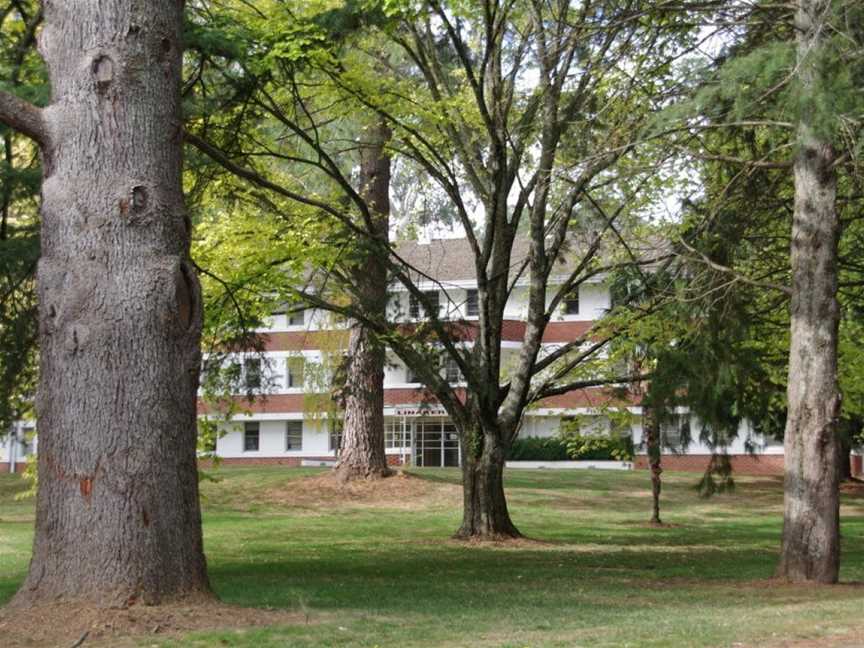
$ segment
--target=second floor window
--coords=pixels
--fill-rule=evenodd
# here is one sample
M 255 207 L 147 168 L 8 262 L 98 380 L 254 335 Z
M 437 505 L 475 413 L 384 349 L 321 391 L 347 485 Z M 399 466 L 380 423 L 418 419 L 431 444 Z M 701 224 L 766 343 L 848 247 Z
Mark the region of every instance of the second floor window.
M 444 359 L 444 372 L 445 380 L 450 384 L 460 383 L 463 380 L 461 372 L 455 360 L 451 356 Z
M 471 317 L 475 317 L 479 315 L 478 291 L 475 289 L 470 289 L 466 291 L 466 316 Z
M 423 294 L 429 304 L 429 310 L 427 310 L 413 294 L 409 296 L 409 314 L 412 319 L 421 319 L 422 316 L 429 316 L 438 317 L 440 309 L 439 295 L 438 291 L 424 291 Z
M 244 361 L 244 381 L 246 389 L 257 389 L 261 388 L 262 383 L 261 358 L 249 358 Z
M 565 298 L 564 303 L 564 313 L 570 315 L 578 315 L 580 311 L 579 294 L 579 286 L 571 288 L 571 289 Z
M 302 388 L 304 383 L 304 362 L 303 358 L 288 358 L 286 361 L 286 388 Z
M 243 448 L 245 452 L 258 451 L 260 446 L 260 423 L 256 422 L 248 422 L 244 424 L 244 443 Z

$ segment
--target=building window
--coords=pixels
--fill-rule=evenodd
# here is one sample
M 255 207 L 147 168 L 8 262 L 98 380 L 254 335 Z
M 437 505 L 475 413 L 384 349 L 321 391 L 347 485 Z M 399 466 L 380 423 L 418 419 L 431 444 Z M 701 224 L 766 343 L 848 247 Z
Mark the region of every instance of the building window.
M 564 300 L 564 312 L 568 315 L 578 315 L 580 311 L 579 296 L 579 287 L 578 286 L 571 288 Z
M 421 319 L 421 310 L 428 317 L 438 317 L 440 310 L 440 300 L 438 291 L 424 291 L 423 294 L 430 306 L 429 311 L 424 307 L 421 309 L 421 303 L 412 293 L 409 297 L 409 314 L 412 319 Z
M 292 312 L 288 314 L 288 322 L 289 326 L 305 326 L 305 310 L 299 310 L 301 311 Z
M 329 450 L 336 452 L 338 454 L 342 446 L 342 421 L 333 421 L 329 426 Z
M 672 448 L 682 448 L 690 441 L 690 421 L 688 415 L 674 415 L 669 421 L 664 423 L 661 427 L 661 442 L 663 447 Z
M 260 447 L 260 423 L 256 422 L 248 422 L 244 424 L 244 452 L 249 452 L 258 451 Z
M 455 359 L 449 356 L 444 359 L 444 376 L 446 381 L 450 384 L 459 383 L 463 381 L 463 376 Z
M 389 448 L 404 449 L 410 449 L 411 445 L 411 429 L 410 425 L 405 425 L 400 421 L 389 421 L 385 423 L 385 447 Z
M 302 450 L 303 422 L 301 421 L 286 421 L 286 451 L 297 451 Z
M 469 317 L 475 317 L 479 315 L 478 291 L 475 289 L 468 289 L 466 292 L 466 315 Z
M 261 358 L 249 358 L 244 361 L 244 379 L 246 389 L 257 389 L 261 388 L 262 381 L 261 362 Z
M 302 388 L 304 384 L 304 358 L 293 357 L 286 360 L 286 388 Z
M 226 373 L 226 378 L 232 388 L 238 387 L 241 383 L 243 375 L 243 366 L 238 362 L 231 362 L 228 366 Z
M 418 376 L 411 367 L 406 366 L 406 383 L 420 383 L 421 381 Z

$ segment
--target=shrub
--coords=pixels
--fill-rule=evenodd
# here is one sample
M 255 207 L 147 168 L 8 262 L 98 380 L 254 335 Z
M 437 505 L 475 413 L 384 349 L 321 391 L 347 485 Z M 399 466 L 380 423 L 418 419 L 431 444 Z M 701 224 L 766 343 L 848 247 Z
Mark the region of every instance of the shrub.
M 507 460 L 540 461 L 548 461 L 569 460 L 566 444 L 558 437 L 527 437 L 525 438 L 517 438 L 513 443 L 507 456 Z
M 593 460 L 598 461 L 602 460 L 629 461 L 633 459 L 634 451 L 632 438 L 628 436 L 611 435 L 607 436 L 589 435 L 584 435 L 577 432 L 563 432 L 559 439 L 566 449 L 569 459 L 576 460 Z

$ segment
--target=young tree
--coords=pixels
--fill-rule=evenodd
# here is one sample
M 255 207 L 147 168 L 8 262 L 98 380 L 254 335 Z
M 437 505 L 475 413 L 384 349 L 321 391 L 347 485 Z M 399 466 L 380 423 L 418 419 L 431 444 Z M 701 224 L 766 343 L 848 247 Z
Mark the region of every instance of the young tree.
M 41 257 L 38 270 L 40 371 L 37 401 L 39 485 L 33 555 L 28 576 L 16 600 L 24 602 L 72 599 L 110 604 L 152 601 L 209 590 L 202 544 L 195 455 L 196 390 L 198 385 L 201 305 L 197 278 L 188 258 L 189 232 L 180 180 L 182 131 L 180 108 L 183 2 L 164 0 L 147 3 L 117 0 L 109 6 L 84 0 L 44 3 L 44 26 L 38 40 L 52 86 L 51 104 L 41 109 L 5 91 L 0 92 L 0 121 L 33 139 L 41 148 L 43 165 Z

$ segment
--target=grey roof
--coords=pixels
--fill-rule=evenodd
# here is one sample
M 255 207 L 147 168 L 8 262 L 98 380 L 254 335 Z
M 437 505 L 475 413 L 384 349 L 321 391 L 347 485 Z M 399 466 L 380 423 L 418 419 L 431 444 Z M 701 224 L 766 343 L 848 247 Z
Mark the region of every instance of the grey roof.
M 426 244 L 415 241 L 401 241 L 396 244 L 396 250 L 400 257 L 421 273 L 441 282 L 471 281 L 476 279 L 474 256 L 467 238 L 451 238 L 447 239 L 433 239 Z M 568 248 L 569 252 L 565 251 L 553 275 L 565 275 L 572 271 L 583 257 L 578 250 L 585 250 L 588 246 L 588 241 L 570 239 Z M 526 237 L 518 237 L 514 242 L 511 261 L 511 274 L 521 267 L 523 262 L 529 256 L 530 240 Z

